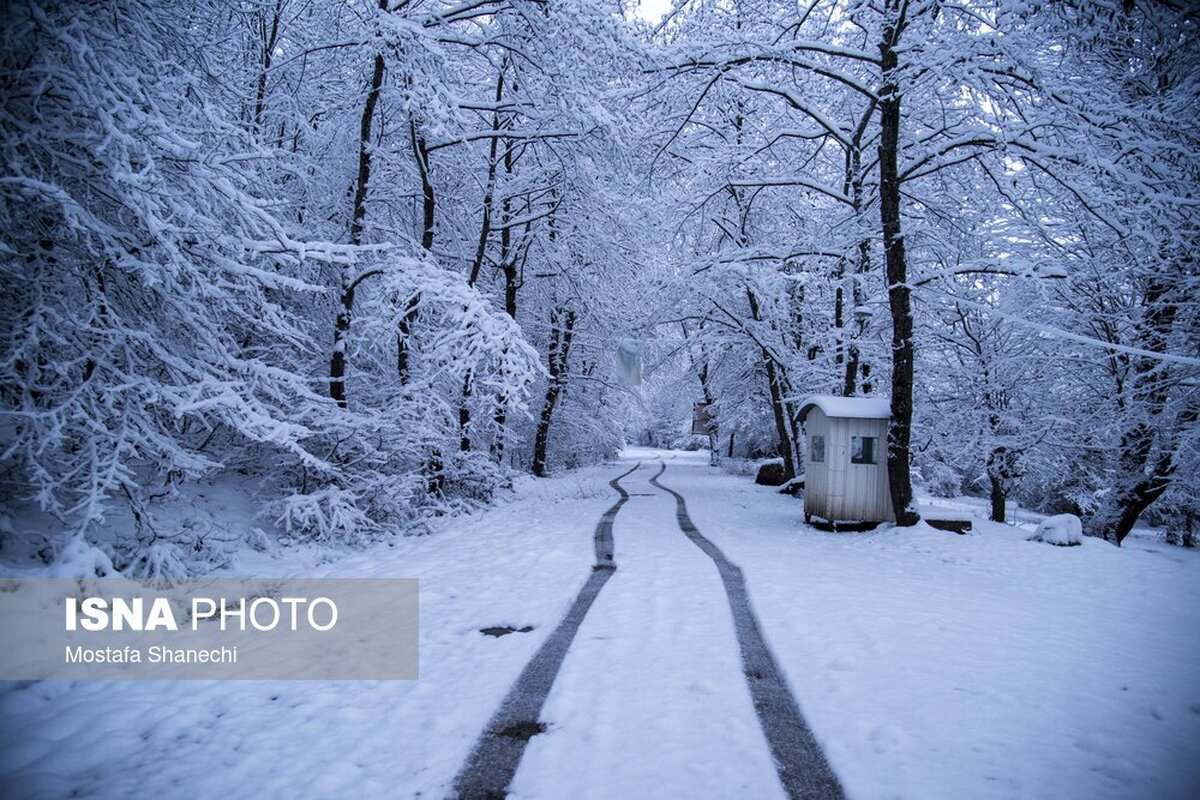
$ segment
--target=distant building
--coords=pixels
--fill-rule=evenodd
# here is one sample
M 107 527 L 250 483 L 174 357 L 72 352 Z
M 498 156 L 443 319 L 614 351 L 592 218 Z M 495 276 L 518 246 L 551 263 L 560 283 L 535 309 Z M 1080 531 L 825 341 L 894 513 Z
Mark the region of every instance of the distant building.
M 804 464 L 805 478 L 804 502 L 806 522 L 815 516 L 831 522 L 874 522 L 895 521 L 895 516 L 890 495 L 886 462 L 890 404 L 887 399 L 842 397 L 818 395 L 803 400 L 798 413 L 804 424 L 806 449 Z

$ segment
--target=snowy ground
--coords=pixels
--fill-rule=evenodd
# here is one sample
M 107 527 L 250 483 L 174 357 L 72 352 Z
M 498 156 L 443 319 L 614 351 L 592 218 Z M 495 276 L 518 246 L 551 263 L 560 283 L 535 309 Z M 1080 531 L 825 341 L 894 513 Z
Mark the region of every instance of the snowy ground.
M 1024 541 L 1029 531 L 980 522 L 968 537 L 928 529 L 833 535 L 804 527 L 801 502 L 706 466 L 707 455 L 632 450 L 625 460 L 669 465 L 661 482 L 685 495 L 695 525 L 743 569 L 761 626 L 848 795 L 855 798 L 1180 798 L 1200 796 L 1200 561 L 1194 553 L 1132 538 L 1122 551 L 1092 539 L 1072 549 Z M 43 683 L 4 685 L 0 697 L 0 782 L 4 794 L 25 797 L 441 797 L 519 670 L 557 623 L 592 569 L 592 528 L 615 497 L 605 482 L 628 466 L 608 465 L 548 481 L 525 481 L 514 501 L 427 537 L 407 538 L 331 563 L 310 553 L 246 557 L 234 570 L 254 575 L 417 577 L 421 580 L 421 680 L 390 683 L 246 682 Z M 548 730 L 530 741 L 511 788 L 515 797 L 767 798 L 783 796 L 741 672 L 730 614 L 713 563 L 676 528 L 673 499 L 647 484 L 655 469 L 643 468 L 622 482 L 633 495 L 615 520 L 616 571 L 586 617 L 542 712 Z M 492 624 L 534 628 L 494 639 L 478 631 Z
M 1183 798 L 1200 796 L 1200 562 L 1195 553 L 1131 538 L 1123 550 L 1090 538 L 1081 547 L 1063 548 L 1025 541 L 1030 532 L 975 519 L 973 535 L 959 536 L 922 526 L 913 531 L 890 529 L 864 534 L 827 534 L 804 528 L 799 503 L 693 465 L 683 486 L 696 524 L 743 568 L 760 619 L 813 728 L 851 797 Z

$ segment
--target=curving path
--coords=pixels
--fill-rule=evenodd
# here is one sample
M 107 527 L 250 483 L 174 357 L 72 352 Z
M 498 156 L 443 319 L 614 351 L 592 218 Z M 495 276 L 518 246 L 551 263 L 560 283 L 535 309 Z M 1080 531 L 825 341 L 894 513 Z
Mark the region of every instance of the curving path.
M 615 570 L 612 528 L 617 514 L 630 497 L 619 481 L 640 468 L 640 462 L 608 483 L 621 496 L 601 517 L 594 534 L 595 564 L 592 572 L 563 619 L 525 667 L 483 732 L 453 784 L 454 796 L 462 798 L 504 798 L 529 740 L 544 729 L 539 720 L 539 715 L 564 659 L 579 628 L 596 598 Z
M 675 499 L 674 521 L 656 494 L 627 491 L 619 482 L 640 468 L 641 463 L 609 482 L 621 498 L 603 514 L 594 534 L 595 566 L 564 618 L 526 666 L 484 730 L 453 784 L 454 798 L 504 798 L 510 790 L 522 796 L 607 798 L 616 796 L 729 797 L 842 798 L 842 789 L 805 721 L 754 615 L 741 570 L 699 531 L 689 515 L 683 495 L 660 481 L 667 468 L 663 462 L 648 484 Z M 612 534 L 617 513 L 633 496 L 636 512 L 623 516 L 619 548 Z M 596 604 L 601 588 L 615 575 L 615 586 Z M 699 551 L 688 546 L 672 529 L 676 526 Z M 554 722 L 550 736 L 536 736 L 548 730 L 542 718 Z M 616 573 L 616 553 L 623 567 Z
M 761 727 L 768 740 L 781 782 L 791 798 L 841 798 L 843 794 L 839 783 L 802 715 L 781 671 L 765 641 L 749 600 L 743 575 L 739 567 L 728 560 L 718 547 L 702 535 L 689 516 L 685 499 L 680 493 L 658 482 L 667 468 L 664 462 L 650 483 L 675 497 L 677 522 L 683 533 L 715 563 L 721 577 L 732 614 L 745 673 Z

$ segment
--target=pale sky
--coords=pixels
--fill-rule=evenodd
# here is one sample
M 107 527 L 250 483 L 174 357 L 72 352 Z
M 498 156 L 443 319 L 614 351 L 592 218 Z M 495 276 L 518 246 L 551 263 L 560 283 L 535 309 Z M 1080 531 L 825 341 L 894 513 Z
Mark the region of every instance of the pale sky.
M 672 0 L 640 0 L 636 12 L 639 17 L 651 23 L 657 23 L 667 11 L 671 8 Z

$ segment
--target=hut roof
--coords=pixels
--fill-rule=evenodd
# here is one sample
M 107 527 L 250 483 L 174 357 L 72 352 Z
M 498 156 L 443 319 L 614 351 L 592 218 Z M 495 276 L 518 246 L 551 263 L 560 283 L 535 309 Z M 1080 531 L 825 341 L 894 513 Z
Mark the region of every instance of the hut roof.
M 799 416 L 803 421 L 813 407 L 819 408 L 826 416 L 833 418 L 866 419 L 890 419 L 890 400 L 886 398 L 843 397 L 830 395 L 813 395 L 802 401 L 799 411 Z

